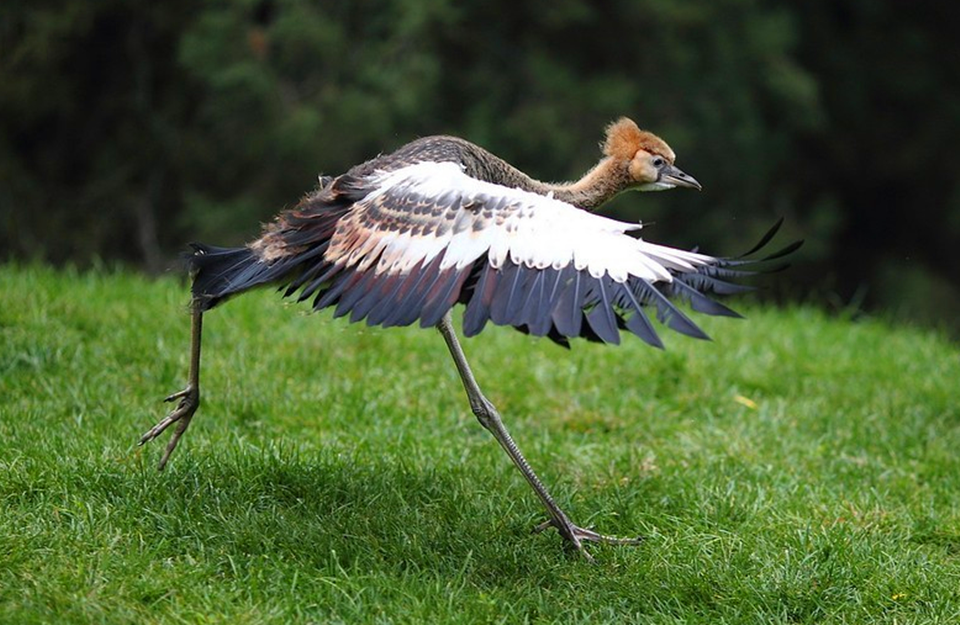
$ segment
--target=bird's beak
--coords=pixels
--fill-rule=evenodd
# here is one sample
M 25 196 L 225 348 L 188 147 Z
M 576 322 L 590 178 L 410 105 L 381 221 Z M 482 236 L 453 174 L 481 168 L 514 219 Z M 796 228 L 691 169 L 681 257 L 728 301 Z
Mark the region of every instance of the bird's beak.
M 686 187 L 693 188 L 699 191 L 703 188 L 698 181 L 678 168 L 672 165 L 667 165 L 661 169 L 658 182 L 671 184 L 677 187 Z

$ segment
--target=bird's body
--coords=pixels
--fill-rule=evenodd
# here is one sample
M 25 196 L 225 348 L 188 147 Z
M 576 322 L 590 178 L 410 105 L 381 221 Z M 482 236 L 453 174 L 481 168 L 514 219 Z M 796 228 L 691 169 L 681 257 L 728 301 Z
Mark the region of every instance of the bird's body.
M 682 331 L 699 336 L 699 330 L 665 297 L 664 288 L 678 275 L 717 265 L 714 258 L 644 242 L 627 234 L 642 227 L 637 223 L 624 223 L 587 212 L 630 186 L 627 166 L 612 176 L 616 158 L 610 154 L 580 181 L 561 185 L 538 182 L 480 147 L 459 138 L 442 136 L 419 139 L 391 154 L 368 161 L 331 180 L 267 226 L 262 236 L 244 248 L 222 249 L 199 247 L 190 260 L 196 276 L 193 293 L 205 310 L 248 288 L 267 283 L 287 284 L 286 294 L 312 300 L 316 308 L 335 306 L 335 315 L 386 327 L 418 322 L 425 327 L 433 327 L 456 302 L 466 303 L 464 333 L 471 337 L 488 322 L 517 327 L 536 335 L 548 335 L 560 343 L 578 335 L 614 343 L 619 341 L 618 326 L 632 329 L 648 342 L 660 344 L 642 309 L 649 304 Z M 653 143 L 660 152 L 670 149 Z M 715 312 L 726 311 L 717 303 Z
M 488 322 L 511 327 L 564 344 L 576 337 L 616 344 L 623 328 L 655 346 L 663 346 L 647 313 L 652 310 L 667 326 L 693 337 L 706 336 L 670 299 L 690 301 L 694 310 L 710 314 L 735 315 L 730 309 L 706 297 L 705 292 L 731 293 L 743 289 L 726 280 L 750 273 L 742 267 L 750 261 L 717 258 L 649 243 L 628 234 L 640 230 L 641 224 L 616 221 L 590 212 L 623 190 L 649 190 L 700 185 L 673 165 L 674 154 L 663 141 L 624 118 L 608 128 L 602 160 L 578 182 L 558 184 L 539 182 L 478 146 L 453 136 L 426 137 L 354 167 L 338 177 L 323 177 L 319 188 L 265 226 L 259 238 L 238 249 L 196 245 L 189 261 L 194 280 L 194 343 L 190 385 L 172 398 L 182 398 L 181 406 L 144 436 L 142 443 L 155 437 L 173 422 L 181 421 L 161 463 L 165 463 L 199 403 L 200 320 L 203 313 L 231 296 L 264 284 L 281 285 L 285 295 L 311 301 L 315 309 L 334 307 L 334 315 L 385 327 L 419 323 L 425 327 L 438 326 L 450 348 L 476 414 L 508 452 L 549 509 L 552 524 L 579 549 L 583 540 L 618 540 L 575 527 L 550 498 L 506 432 L 494 408 L 480 393 L 449 323 L 450 310 L 458 303 L 465 304 L 463 331 L 468 336 L 479 333 Z

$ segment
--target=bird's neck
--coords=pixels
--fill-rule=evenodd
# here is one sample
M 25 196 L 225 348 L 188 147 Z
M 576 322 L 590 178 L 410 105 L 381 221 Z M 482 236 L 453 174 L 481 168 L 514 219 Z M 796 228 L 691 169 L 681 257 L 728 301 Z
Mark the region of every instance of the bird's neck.
M 560 183 L 543 182 L 529 176 L 507 162 L 479 147 L 459 139 L 448 138 L 447 141 L 460 147 L 460 160 L 468 174 L 487 181 L 544 195 L 551 195 L 557 199 L 587 210 L 594 210 L 630 186 L 626 168 L 618 166 L 614 158 L 606 157 L 579 179 L 575 181 Z
M 578 180 L 564 183 L 546 183 L 538 181 L 533 181 L 535 185 L 534 191 L 544 194 L 552 194 L 557 199 L 587 210 L 595 210 L 618 194 L 626 188 L 625 173 L 615 166 L 613 159 L 605 158 Z

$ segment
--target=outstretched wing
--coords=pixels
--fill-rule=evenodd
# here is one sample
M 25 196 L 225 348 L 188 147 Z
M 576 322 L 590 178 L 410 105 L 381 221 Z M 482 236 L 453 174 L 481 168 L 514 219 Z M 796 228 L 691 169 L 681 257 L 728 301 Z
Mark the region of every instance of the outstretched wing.
M 688 299 L 694 310 L 717 315 L 737 315 L 724 306 L 705 297 L 704 292 L 730 292 L 744 289 L 725 280 L 751 272 L 730 267 L 746 261 L 723 259 L 649 243 L 626 234 L 642 226 L 595 215 L 555 199 L 478 180 L 466 175 L 456 163 L 424 162 L 374 176 L 365 185 L 371 190 L 340 219 L 324 254 L 323 271 L 306 272 L 289 287 L 288 294 L 302 288 L 299 299 L 314 297 L 314 307 L 336 306 L 335 317 L 350 314 L 351 321 L 366 319 L 369 325 L 408 325 L 418 320 L 423 327 L 433 326 L 457 301 L 465 303 L 464 334 L 477 334 L 488 321 L 565 342 L 565 338 L 581 336 L 618 344 L 620 329 L 627 329 L 654 346 L 663 346 L 645 312 L 652 309 L 660 320 L 675 330 L 701 339 L 707 337 L 669 298 Z

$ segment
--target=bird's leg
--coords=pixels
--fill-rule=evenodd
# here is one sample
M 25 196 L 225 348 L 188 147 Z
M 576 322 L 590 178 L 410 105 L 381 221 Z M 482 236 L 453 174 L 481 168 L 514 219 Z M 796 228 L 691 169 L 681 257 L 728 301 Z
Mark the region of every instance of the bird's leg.
M 638 544 L 642 538 L 625 538 L 603 535 L 588 529 L 581 528 L 573 524 L 554 500 L 527 461 L 504 425 L 500 415 L 492 403 L 483 395 L 468 363 L 452 325 L 449 311 L 447 312 L 437 326 L 446 343 L 455 363 L 470 403 L 472 411 L 482 425 L 492 434 L 514 463 L 545 506 L 550 516 L 550 520 L 538 526 L 534 531 L 541 531 L 551 526 L 555 527 L 563 538 L 587 558 L 592 557 L 584 550 L 583 541 L 602 542 L 616 544 Z
M 202 317 L 203 313 L 198 302 L 194 301 L 192 305 L 191 344 L 191 355 L 188 384 L 183 390 L 172 394 L 165 398 L 164 402 L 170 402 L 179 399 L 177 407 L 155 425 L 140 438 L 138 445 L 142 445 L 156 438 L 172 424 L 178 422 L 177 426 L 158 465 L 158 470 L 163 470 L 168 460 L 190 423 L 192 418 L 200 403 L 199 378 L 201 347 Z

